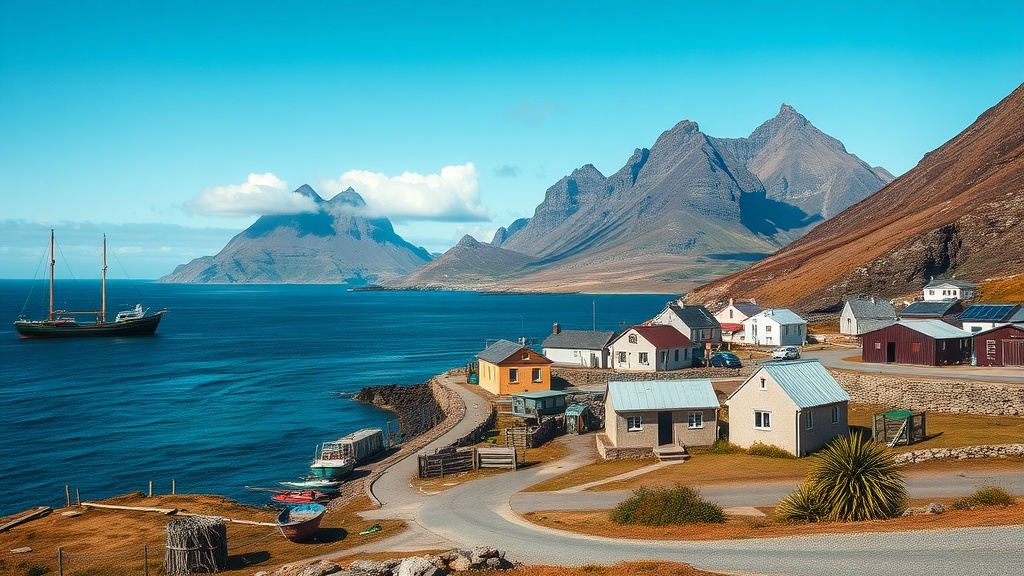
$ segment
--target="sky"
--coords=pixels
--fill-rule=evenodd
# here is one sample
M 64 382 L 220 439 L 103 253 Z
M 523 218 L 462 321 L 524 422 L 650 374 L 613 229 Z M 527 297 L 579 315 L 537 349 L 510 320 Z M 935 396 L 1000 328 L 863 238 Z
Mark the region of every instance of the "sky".
M 787 103 L 863 160 L 900 176 L 1024 82 L 1024 2 L 581 2 L 392 2 L 209 0 L 90 1 L 0 0 L 0 278 L 42 278 L 49 230 L 55 228 L 60 254 L 78 279 L 99 277 L 99 250 L 105 233 L 113 259 L 108 278 L 155 279 L 198 256 L 213 255 L 261 215 L 307 211 L 309 201 L 290 192 L 307 183 L 326 199 L 352 186 L 374 213 L 388 217 L 403 238 L 432 252 L 443 253 L 466 234 L 487 242 L 497 228 L 533 214 L 548 188 L 583 164 L 592 164 L 607 176 L 621 168 L 636 148 L 650 147 L 661 133 L 683 120 L 696 121 L 704 133 L 723 138 L 746 137 Z

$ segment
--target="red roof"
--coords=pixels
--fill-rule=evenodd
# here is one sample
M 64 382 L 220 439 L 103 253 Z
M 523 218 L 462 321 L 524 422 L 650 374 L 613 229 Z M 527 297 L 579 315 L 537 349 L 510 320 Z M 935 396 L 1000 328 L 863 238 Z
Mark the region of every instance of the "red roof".
M 741 323 L 720 323 L 722 331 L 726 331 L 735 332 L 744 330 L 744 325 Z
M 669 348 L 688 348 L 694 346 L 693 342 L 674 327 L 669 325 L 651 325 L 649 326 L 636 326 L 632 328 L 642 337 L 658 349 Z

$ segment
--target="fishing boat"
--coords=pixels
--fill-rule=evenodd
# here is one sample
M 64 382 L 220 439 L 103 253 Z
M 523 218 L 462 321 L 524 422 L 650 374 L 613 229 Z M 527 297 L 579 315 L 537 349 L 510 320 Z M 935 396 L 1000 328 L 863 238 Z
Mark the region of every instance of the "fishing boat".
M 311 539 L 318 529 L 327 508 L 317 503 L 308 503 L 288 507 L 280 513 L 277 520 L 278 526 L 283 536 L 287 539 L 294 542 L 302 542 Z
M 21 338 L 107 337 L 120 336 L 145 336 L 154 334 L 166 309 L 149 314 L 148 309 L 144 310 L 139 303 L 134 309 L 118 312 L 113 322 L 107 321 L 106 298 L 106 236 L 103 237 L 103 262 L 101 280 L 101 309 L 97 311 L 71 311 L 54 309 L 54 281 L 55 247 L 54 234 L 52 229 L 49 247 L 50 254 L 49 275 L 49 314 L 45 320 L 33 320 L 19 319 L 13 323 Z M 90 323 L 79 322 L 76 316 L 95 315 L 95 321 Z
M 324 442 L 318 449 L 318 453 L 310 466 L 311 473 L 315 478 L 338 479 L 348 476 L 354 469 L 356 462 L 355 458 L 347 454 L 343 445 L 338 442 Z
M 292 491 L 283 491 L 271 497 L 275 502 L 291 504 L 301 504 L 322 502 L 329 501 L 332 497 L 328 494 L 323 492 L 312 490 L 296 490 Z
M 311 477 L 296 481 L 283 481 L 279 484 L 292 488 L 301 489 L 307 489 L 318 490 L 326 492 L 335 492 L 341 484 L 340 480 L 335 480 L 328 478 Z

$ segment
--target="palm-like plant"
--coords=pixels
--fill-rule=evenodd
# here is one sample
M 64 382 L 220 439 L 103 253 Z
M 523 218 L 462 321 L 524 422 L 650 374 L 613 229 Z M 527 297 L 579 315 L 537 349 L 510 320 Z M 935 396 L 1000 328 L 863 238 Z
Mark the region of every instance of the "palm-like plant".
M 783 498 L 775 508 L 774 513 L 776 519 L 787 522 L 799 521 L 816 522 L 824 515 L 819 497 L 812 482 L 805 481 L 793 492 Z
M 902 475 L 886 447 L 866 439 L 861 435 L 851 435 L 838 438 L 815 455 L 808 473 L 808 482 L 813 485 L 813 493 L 817 496 L 823 520 L 850 521 L 892 518 L 900 514 L 906 506 L 907 494 Z

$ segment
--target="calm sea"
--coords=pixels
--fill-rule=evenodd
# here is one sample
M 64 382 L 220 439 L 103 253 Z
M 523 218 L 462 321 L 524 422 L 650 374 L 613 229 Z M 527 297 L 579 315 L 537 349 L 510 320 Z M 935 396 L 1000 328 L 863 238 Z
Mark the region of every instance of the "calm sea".
M 267 503 L 266 494 L 244 489 L 246 485 L 269 486 L 305 475 L 317 444 L 368 426 L 383 426 L 393 415 L 340 396 L 370 385 L 417 383 L 448 369 L 466 365 L 489 341 L 524 337 L 541 342 L 556 321 L 566 328 L 617 330 L 652 317 L 664 307 L 671 295 L 489 295 L 461 292 L 348 292 L 337 286 L 244 286 L 172 285 L 138 282 L 108 282 L 108 308 L 115 312 L 141 301 L 144 306 L 169 309 L 155 337 L 59 340 L 21 340 L 11 325 L 23 311 L 33 319 L 45 314 L 45 286 L 40 282 L 0 280 L 0 516 L 39 505 L 63 505 L 65 484 L 85 500 L 147 490 L 153 480 L 155 493 L 168 493 L 173 479 L 179 492 L 220 494 L 251 504 Z M 95 309 L 99 282 L 80 282 L 58 286 L 57 308 Z

